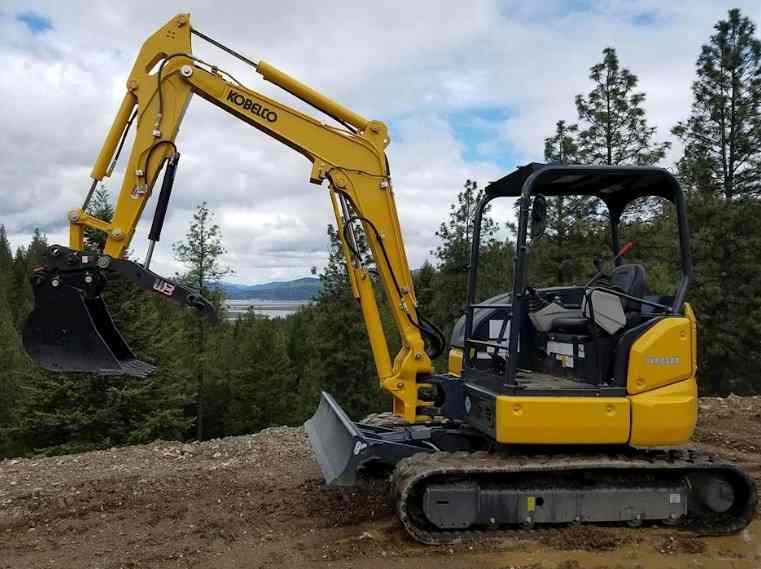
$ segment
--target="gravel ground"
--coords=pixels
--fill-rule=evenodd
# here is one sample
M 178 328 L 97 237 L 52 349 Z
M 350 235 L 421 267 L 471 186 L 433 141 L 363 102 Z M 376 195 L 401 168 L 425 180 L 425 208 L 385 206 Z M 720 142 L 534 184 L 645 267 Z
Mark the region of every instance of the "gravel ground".
M 587 526 L 517 533 L 513 536 L 441 547 L 424 547 L 410 540 L 394 517 L 391 500 L 382 480 L 349 490 L 325 489 L 302 428 L 277 427 L 251 435 L 197 443 L 157 442 L 147 445 L 50 458 L 13 459 L 0 462 L 0 569 L 51 567 L 75 568 L 294 567 L 378 568 L 383 567 L 447 568 L 479 566 L 498 569 L 713 568 L 761 569 L 761 522 L 757 519 L 739 536 L 701 539 L 672 529 L 647 528 L 639 530 Z M 694 444 L 738 461 L 761 483 L 761 397 L 730 397 L 726 399 L 701 399 L 701 417 Z

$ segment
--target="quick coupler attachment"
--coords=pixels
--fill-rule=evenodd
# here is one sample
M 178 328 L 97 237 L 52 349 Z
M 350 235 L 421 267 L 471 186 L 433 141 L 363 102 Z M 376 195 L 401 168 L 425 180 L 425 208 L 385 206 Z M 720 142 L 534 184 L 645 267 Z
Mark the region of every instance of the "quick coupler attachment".
M 118 274 L 142 288 L 197 310 L 210 319 L 217 319 L 213 305 L 199 294 L 179 284 L 163 278 L 135 263 L 125 259 L 113 259 L 108 256 L 95 253 L 76 251 L 56 244 L 48 249 L 42 266 L 35 270 L 31 279 L 34 296 L 34 308 L 27 320 L 23 332 L 24 346 L 30 357 L 45 369 L 57 372 L 77 372 L 113 375 L 147 376 L 155 370 L 155 366 L 138 360 L 116 327 L 101 294 L 109 278 Z
M 356 483 L 361 469 L 374 465 L 393 467 L 400 459 L 422 452 L 432 452 L 436 449 L 430 442 L 431 429 L 423 426 L 412 426 L 394 429 L 352 422 L 345 412 L 328 393 L 322 391 L 319 405 L 314 415 L 305 424 L 310 443 L 327 485 L 338 486 L 351 486 Z

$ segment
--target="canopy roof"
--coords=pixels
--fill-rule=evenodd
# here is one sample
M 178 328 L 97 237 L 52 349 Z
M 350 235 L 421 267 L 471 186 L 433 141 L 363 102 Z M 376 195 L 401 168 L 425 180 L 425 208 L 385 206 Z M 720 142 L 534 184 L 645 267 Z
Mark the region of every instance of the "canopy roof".
M 542 194 L 546 196 L 571 195 L 583 195 L 597 197 L 605 202 L 612 217 L 617 220 L 627 205 L 638 198 L 652 196 L 662 197 L 676 204 L 682 200 L 681 189 L 675 178 L 667 171 L 661 168 L 653 167 L 619 166 L 585 166 L 554 164 L 530 163 L 486 186 L 485 191 L 488 197 L 521 197 L 525 188 L 529 195 Z

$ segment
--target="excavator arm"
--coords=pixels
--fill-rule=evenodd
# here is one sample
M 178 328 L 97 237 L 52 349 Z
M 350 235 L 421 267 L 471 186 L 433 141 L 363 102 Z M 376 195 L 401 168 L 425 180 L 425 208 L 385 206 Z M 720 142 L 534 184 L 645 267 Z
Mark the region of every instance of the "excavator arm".
M 126 93 L 92 171 L 92 185 L 82 208 L 69 211 L 70 241 L 68 250 L 57 245 L 58 259 L 68 259 L 71 274 L 94 276 L 102 265 L 112 270 L 117 261 L 133 265 L 124 271 L 134 282 L 154 283 L 145 287 L 171 297 L 177 285 L 150 273 L 147 266 L 165 214 L 174 173 L 180 155 L 174 142 L 191 96 L 197 95 L 251 126 L 302 154 L 311 164 L 309 182 L 319 185 L 327 184 L 348 269 L 352 289 L 361 306 L 381 386 L 393 395 L 395 414 L 411 422 L 431 402 L 421 401 L 420 390 L 429 386 L 418 379 L 433 372 L 423 335 L 430 329 L 417 312 L 415 294 L 397 214 L 385 150 L 390 141 L 387 128 L 382 122 L 366 119 L 262 61 L 255 63 L 221 46 L 252 65 L 261 76 L 337 120 L 343 127 L 331 126 L 239 83 L 230 75 L 192 55 L 191 35 L 211 39 L 191 27 L 189 14 L 179 14 L 145 41 L 128 78 Z M 103 221 L 86 212 L 95 185 L 111 174 L 131 123 L 137 126 L 112 221 Z M 355 239 L 361 225 L 401 338 L 401 349 L 392 362 L 373 288 L 374 280 L 356 248 Z M 145 266 L 122 260 L 164 165 L 167 169 L 149 239 L 152 245 Z M 54 334 L 44 324 L 55 307 L 40 305 L 41 292 L 25 338 L 29 344 L 57 344 L 55 353 L 66 359 L 61 344 L 73 340 L 60 331 L 65 324 L 59 324 Z M 35 287 L 41 290 L 66 272 L 66 263 L 49 260 L 36 276 Z M 93 255 L 84 251 L 86 228 L 100 230 L 107 235 L 103 251 Z M 81 284 L 72 284 L 77 302 L 93 313 L 91 305 L 99 297 Z M 180 287 L 185 302 L 206 309 L 207 305 L 196 296 Z M 48 367 L 71 372 L 65 361 Z M 67 297 L 55 297 L 58 308 Z M 88 346 L 75 345 L 80 352 Z

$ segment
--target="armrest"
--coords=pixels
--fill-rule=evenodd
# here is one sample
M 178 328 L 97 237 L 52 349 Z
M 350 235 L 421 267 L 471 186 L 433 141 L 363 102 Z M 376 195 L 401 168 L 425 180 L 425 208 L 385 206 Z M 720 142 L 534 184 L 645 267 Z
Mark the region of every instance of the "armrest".
M 597 290 L 615 295 L 621 298 L 623 298 L 639 304 L 661 309 L 662 310 L 670 312 L 672 311 L 672 307 L 668 306 L 643 298 L 630 295 L 618 289 L 606 287 L 592 287 L 587 290 L 587 297 L 593 291 Z

